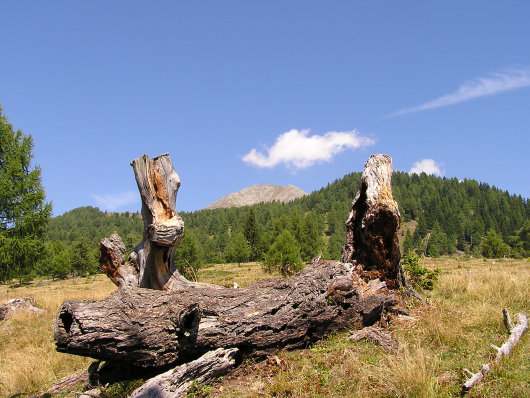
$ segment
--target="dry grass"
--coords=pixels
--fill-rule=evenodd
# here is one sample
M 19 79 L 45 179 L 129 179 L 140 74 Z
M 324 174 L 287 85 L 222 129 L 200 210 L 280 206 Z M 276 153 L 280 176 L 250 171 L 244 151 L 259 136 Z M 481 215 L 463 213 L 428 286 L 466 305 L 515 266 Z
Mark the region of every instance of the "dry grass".
M 272 274 L 264 272 L 261 263 L 251 262 L 249 263 L 242 263 L 239 265 L 236 263 L 222 264 L 218 264 L 204 268 L 200 268 L 197 274 L 198 280 L 202 282 L 215 284 L 227 287 L 233 287 L 233 283 L 235 282 L 242 288 L 265 278 L 276 277 L 280 277 L 279 273 Z
M 59 308 L 63 301 L 69 299 L 101 299 L 107 297 L 115 288 L 106 276 L 100 275 L 89 278 L 79 278 L 63 281 L 57 281 L 40 286 L 36 283 L 17 288 L 11 288 L 6 285 L 0 285 L 0 304 L 10 299 L 31 296 L 35 299 L 37 305 L 45 311 L 44 315 L 40 316 L 22 313 L 7 321 L 0 322 L 0 396 L 5 397 L 20 393 L 30 393 L 45 389 L 52 383 L 65 376 L 80 370 L 86 369 L 93 360 L 72 355 L 56 353 L 53 337 L 53 324 Z
M 282 352 L 264 363 L 245 363 L 231 376 L 227 376 L 213 388 L 212 396 L 231 397 L 345 397 L 445 397 L 458 395 L 459 387 L 464 378 L 463 367 L 476 372 L 483 363 L 487 362 L 492 351 L 488 344 L 501 345 L 507 337 L 502 320 L 502 307 L 509 308 L 513 317 L 520 311 L 530 312 L 530 262 L 511 260 L 484 261 L 480 259 L 465 260 L 443 258 L 422 260 L 422 264 L 430 268 L 441 268 L 443 272 L 436 288 L 429 296 L 430 306 L 416 306 L 412 311 L 418 322 L 395 322 L 391 328 L 400 345 L 398 354 L 390 354 L 368 342 L 353 343 L 347 340 L 347 332 L 335 334 L 306 350 Z M 78 370 L 86 369 L 91 360 L 71 355 L 55 353 L 52 326 L 59 307 L 64 299 L 102 299 L 115 289 L 104 275 L 93 278 L 53 282 L 44 286 L 32 285 L 15 289 L 0 285 L 0 303 L 12 298 L 33 296 L 39 306 L 46 310 L 44 316 L 22 315 L 0 324 L 0 396 L 4 397 L 19 393 L 27 393 L 43 390 L 55 381 Z M 529 389 L 530 342 L 527 333 L 518 347 L 468 396 L 527 397 Z M 269 275 L 264 273 L 259 264 L 225 264 L 201 269 L 198 274 L 200 281 L 232 286 L 234 280 L 242 287 Z
M 279 353 L 276 363 L 267 365 L 265 372 L 263 364 L 247 364 L 244 373 L 258 375 L 227 378 L 215 386 L 213 396 L 228 397 L 341 397 L 345 396 L 366 397 L 443 397 L 458 396 L 460 387 L 464 379 L 463 368 L 476 371 L 487 362 L 492 351 L 488 344 L 500 345 L 508 338 L 502 319 L 502 307 L 509 308 L 513 317 L 520 311 L 530 312 L 530 265 L 529 261 L 501 260 L 485 262 L 481 259 L 465 261 L 447 258 L 422 260 L 422 265 L 432 268 L 439 268 L 443 271 L 436 289 L 428 296 L 430 306 L 417 306 L 412 310 L 417 322 L 395 322 L 392 326 L 393 334 L 401 346 L 397 354 L 388 353 L 368 342 L 353 343 L 347 340 L 348 333 L 338 333 L 306 350 Z M 484 382 L 468 395 L 471 397 L 527 397 L 530 390 L 529 371 L 529 338 L 527 333 L 510 358 L 505 358 Z

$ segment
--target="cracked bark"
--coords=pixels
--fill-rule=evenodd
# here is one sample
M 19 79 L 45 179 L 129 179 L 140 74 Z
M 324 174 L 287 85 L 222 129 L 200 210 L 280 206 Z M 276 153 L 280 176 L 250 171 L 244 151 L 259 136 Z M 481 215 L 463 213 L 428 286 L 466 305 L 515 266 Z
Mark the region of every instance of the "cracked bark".
M 282 347 L 303 347 L 323 337 L 330 331 L 356 324 L 360 326 L 372 324 L 378 320 L 383 309 L 396 304 L 396 296 L 378 279 L 365 283 L 351 266 L 339 262 L 315 260 L 304 270 L 291 279 L 267 279 L 243 289 L 215 289 L 207 287 L 168 292 L 135 288 L 120 289 L 103 301 L 67 301 L 62 306 L 56 321 L 54 334 L 58 351 L 82 355 L 104 360 L 119 360 L 143 367 L 166 365 L 195 358 L 209 350 L 225 347 L 237 347 L 245 353 L 255 355 Z

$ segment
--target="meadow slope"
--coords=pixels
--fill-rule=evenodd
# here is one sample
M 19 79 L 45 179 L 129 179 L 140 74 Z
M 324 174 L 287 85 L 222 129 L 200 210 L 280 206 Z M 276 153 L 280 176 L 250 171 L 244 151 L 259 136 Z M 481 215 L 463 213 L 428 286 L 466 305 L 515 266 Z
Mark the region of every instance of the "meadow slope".
M 502 307 L 509 308 L 513 317 L 520 311 L 530 312 L 530 262 L 526 260 L 491 260 L 446 257 L 437 259 L 422 259 L 422 265 L 443 270 L 435 290 L 428 294 L 428 305 L 409 302 L 414 321 L 393 321 L 389 327 L 399 344 L 398 353 L 388 353 L 369 342 L 354 343 L 347 340 L 348 331 L 337 333 L 305 350 L 283 351 L 261 363 L 245 362 L 232 374 L 211 386 L 197 388 L 195 396 L 205 395 L 217 397 L 293 396 L 300 397 L 444 397 L 457 395 L 464 377 L 463 368 L 477 371 L 493 351 L 488 344 L 502 345 L 507 336 L 502 319 Z M 78 370 L 86 369 L 93 360 L 55 352 L 52 327 L 59 306 L 65 299 L 102 299 L 116 289 L 104 275 L 51 282 L 35 282 L 23 287 L 0 286 L 0 303 L 12 298 L 32 296 L 45 311 L 43 316 L 21 314 L 12 319 L 0 323 L 0 396 L 25 395 L 44 390 L 53 382 Z M 527 333 L 512 355 L 504 360 L 469 396 L 525 397 L 529 389 L 530 342 Z M 240 266 L 229 264 L 217 265 L 199 269 L 199 280 L 231 286 L 235 280 L 242 287 L 269 275 L 263 273 L 259 265 L 251 263 Z

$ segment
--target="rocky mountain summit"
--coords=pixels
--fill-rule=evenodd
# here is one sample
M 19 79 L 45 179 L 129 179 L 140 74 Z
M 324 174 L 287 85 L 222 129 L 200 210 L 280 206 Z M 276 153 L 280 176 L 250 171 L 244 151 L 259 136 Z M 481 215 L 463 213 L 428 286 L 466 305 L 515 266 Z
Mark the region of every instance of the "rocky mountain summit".
M 265 185 L 254 185 L 222 197 L 206 207 L 205 209 L 227 208 L 234 207 L 242 207 L 264 202 L 269 202 L 278 201 L 285 203 L 309 194 L 293 185 L 281 186 L 270 184 Z

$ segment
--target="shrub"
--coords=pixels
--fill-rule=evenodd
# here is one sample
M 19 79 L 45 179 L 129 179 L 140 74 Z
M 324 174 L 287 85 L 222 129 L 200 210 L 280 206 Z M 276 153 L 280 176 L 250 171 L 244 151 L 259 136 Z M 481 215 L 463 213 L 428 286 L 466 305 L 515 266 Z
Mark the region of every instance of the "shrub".
M 403 258 L 402 263 L 403 267 L 413 285 L 422 289 L 427 290 L 433 290 L 436 283 L 441 272 L 440 269 L 431 270 L 420 265 L 418 256 L 414 254 L 408 254 Z

